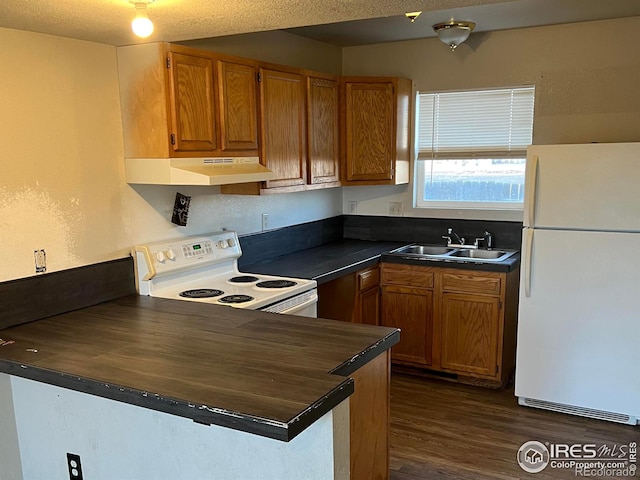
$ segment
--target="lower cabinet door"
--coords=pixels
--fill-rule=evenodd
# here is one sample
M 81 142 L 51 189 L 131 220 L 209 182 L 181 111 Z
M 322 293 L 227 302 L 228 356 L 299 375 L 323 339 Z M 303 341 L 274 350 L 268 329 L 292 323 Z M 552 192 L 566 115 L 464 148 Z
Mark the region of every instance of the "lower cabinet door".
M 354 321 L 367 324 L 375 325 L 379 325 L 380 309 L 380 297 L 379 288 L 377 287 L 360 292 L 358 296 L 358 313 L 357 317 Z
M 500 303 L 499 298 L 490 296 L 447 293 L 443 293 L 442 297 L 441 334 L 441 367 L 448 370 L 490 377 L 495 377 L 498 372 L 498 356 Z
M 432 361 L 433 300 L 433 290 L 386 285 L 382 289 L 382 313 L 381 324 L 385 326 L 401 328 L 400 342 L 392 348 L 392 359 L 396 361 L 430 365 Z

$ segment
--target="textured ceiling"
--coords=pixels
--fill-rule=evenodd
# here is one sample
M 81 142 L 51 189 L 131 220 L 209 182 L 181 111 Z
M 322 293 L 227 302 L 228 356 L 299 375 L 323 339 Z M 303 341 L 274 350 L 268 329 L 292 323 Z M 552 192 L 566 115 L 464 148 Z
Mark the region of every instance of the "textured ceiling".
M 156 0 L 148 9 L 156 28 L 154 33 L 147 41 L 181 41 L 237 34 L 387 17 L 394 22 L 395 27 L 388 25 L 382 20 L 360 26 L 363 34 L 372 29 L 387 31 L 381 42 L 402 39 L 408 23 L 403 16 L 405 11 L 424 10 L 422 25 L 417 19 L 412 39 L 431 35 L 430 22 L 446 20 L 452 16 L 477 21 L 479 30 L 521 27 L 524 20 L 538 24 L 588 20 L 621 16 L 640 15 L 640 0 L 231 0 Z M 142 42 L 132 34 L 129 25 L 134 15 L 134 6 L 127 0 L 0 0 L 0 27 L 4 27 L 56 35 L 120 46 Z M 354 23 L 346 23 L 341 35 L 356 28 Z M 298 33 L 315 38 L 312 31 Z M 351 39 L 350 45 L 364 42 Z M 487 23 L 482 26 L 476 17 Z

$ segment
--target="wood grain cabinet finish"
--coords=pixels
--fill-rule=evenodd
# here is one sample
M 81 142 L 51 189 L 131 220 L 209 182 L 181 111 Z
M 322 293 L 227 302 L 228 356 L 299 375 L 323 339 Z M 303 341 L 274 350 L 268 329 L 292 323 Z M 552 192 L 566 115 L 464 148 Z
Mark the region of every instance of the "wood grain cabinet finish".
M 123 127 L 126 158 L 150 158 L 232 156 L 258 156 L 258 127 L 257 62 L 207 51 L 165 43 L 150 43 L 117 48 L 117 55 Z
M 276 172 L 278 178 L 273 181 L 250 184 L 221 186 L 221 193 L 260 195 L 264 194 L 283 193 L 340 186 L 339 153 L 339 124 L 338 83 L 336 77 L 299 69 L 289 68 L 285 71 L 275 70 L 262 70 L 261 77 L 262 127 L 262 152 L 267 166 Z M 273 98 L 279 90 L 289 90 L 289 101 Z M 302 118 L 300 117 L 300 99 L 305 101 Z M 302 78 L 306 86 L 304 93 L 299 82 Z
M 442 294 L 441 323 L 441 346 L 440 365 L 443 369 L 490 377 L 494 377 L 498 371 L 498 361 L 497 352 L 499 340 L 500 313 L 501 303 L 498 297 L 487 295 L 450 293 L 446 292 Z
M 306 78 L 300 74 L 261 68 L 260 77 L 262 160 L 268 168 L 275 172 L 277 178 L 266 182 L 267 188 L 292 186 L 306 184 L 307 165 L 306 144 Z
M 354 393 L 350 398 L 350 480 L 387 480 L 389 476 L 390 384 L 390 356 L 387 350 L 350 376 L 354 379 Z
M 219 95 L 219 102 L 221 114 L 221 128 L 222 150 L 227 151 L 258 150 L 258 117 L 257 67 L 250 65 L 221 61 L 218 63 Z
M 409 133 L 412 85 L 410 80 L 392 77 L 341 77 L 341 97 L 343 142 L 342 155 L 342 183 L 347 185 L 396 184 L 409 183 L 409 167 L 410 137 Z
M 318 286 L 318 317 L 357 323 L 380 325 L 380 281 L 379 266 L 375 265 L 351 274 L 345 275 L 329 282 L 324 283 Z
M 381 286 L 382 290 L 381 325 L 386 326 L 392 326 L 401 329 L 401 341 L 392 348 L 392 360 L 396 362 L 414 364 L 424 366 L 432 364 L 432 350 L 434 306 L 433 273 L 411 265 L 387 264 L 382 264 Z
M 213 152 L 218 149 L 218 140 L 214 68 L 214 63 L 212 59 L 200 56 L 169 52 L 169 84 L 172 142 L 173 150 L 179 152 Z
M 380 325 L 380 271 L 378 265 L 361 271 L 356 273 L 357 286 L 356 309 L 353 318 L 353 322 L 376 325 Z
M 401 340 L 392 350 L 392 359 L 396 364 L 455 374 L 459 380 L 489 386 L 501 386 L 507 382 L 515 366 L 515 350 L 519 273 L 518 269 L 507 273 L 464 270 L 452 268 L 426 267 L 383 263 L 381 267 L 382 301 L 382 325 L 401 328 Z
M 308 169 L 309 173 L 308 183 L 313 185 L 339 182 L 339 144 L 338 81 L 322 78 L 308 77 L 307 98 Z

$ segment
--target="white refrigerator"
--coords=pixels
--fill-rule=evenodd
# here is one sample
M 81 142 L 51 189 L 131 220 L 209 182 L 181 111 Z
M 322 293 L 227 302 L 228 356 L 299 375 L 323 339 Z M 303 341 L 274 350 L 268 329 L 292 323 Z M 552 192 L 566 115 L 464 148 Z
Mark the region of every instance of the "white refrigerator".
M 531 146 L 528 150 L 525 183 L 524 218 L 515 382 L 515 391 L 519 404 L 605 420 L 636 425 L 640 422 L 640 143 Z

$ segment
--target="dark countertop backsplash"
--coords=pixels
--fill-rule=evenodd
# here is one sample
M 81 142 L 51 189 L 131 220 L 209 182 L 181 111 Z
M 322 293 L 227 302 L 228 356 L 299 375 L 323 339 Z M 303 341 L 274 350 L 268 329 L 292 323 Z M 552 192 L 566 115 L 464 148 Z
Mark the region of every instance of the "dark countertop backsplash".
M 466 238 L 468 243 L 472 243 L 476 237 L 483 237 L 486 230 L 494 235 L 494 248 L 521 249 L 523 223 L 519 222 L 472 220 L 462 220 L 402 217 L 359 216 L 344 215 L 343 233 L 344 238 L 385 241 L 400 241 L 410 243 L 419 243 L 445 245 L 446 241 L 441 237 L 447 234 L 447 229 L 451 228 L 462 237 Z
M 471 244 L 476 237 L 483 237 L 486 230 L 494 235 L 494 248 L 521 249 L 522 222 L 441 219 L 401 217 L 342 215 L 336 217 L 300 224 L 266 232 L 240 236 L 240 242 L 243 253 L 238 262 L 241 271 L 244 266 L 253 264 L 262 260 L 301 251 L 344 239 L 350 239 L 409 243 L 446 244 L 441 235 L 446 235 L 448 228 L 453 228 L 459 235 L 468 239 Z

